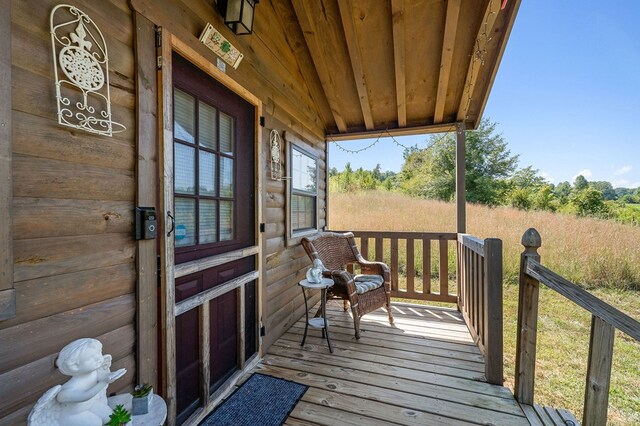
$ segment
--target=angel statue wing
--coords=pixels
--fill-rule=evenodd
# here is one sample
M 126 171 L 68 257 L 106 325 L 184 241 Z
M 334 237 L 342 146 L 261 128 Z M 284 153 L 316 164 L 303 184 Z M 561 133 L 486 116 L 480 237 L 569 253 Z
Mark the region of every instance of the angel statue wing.
M 58 425 L 58 420 L 61 409 L 61 405 L 57 402 L 56 397 L 62 387 L 61 385 L 56 385 L 50 389 L 44 394 L 41 396 L 30 413 L 28 419 L 28 426 L 53 426 Z

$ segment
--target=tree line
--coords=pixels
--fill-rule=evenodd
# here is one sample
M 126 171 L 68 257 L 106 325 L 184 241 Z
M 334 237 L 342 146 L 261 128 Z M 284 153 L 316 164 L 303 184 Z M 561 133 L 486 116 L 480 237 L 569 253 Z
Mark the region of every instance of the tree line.
M 466 201 L 492 206 L 505 205 L 524 210 L 540 210 L 617 220 L 626 223 L 640 225 L 640 189 L 614 188 L 608 181 L 589 181 L 580 174 L 572 183 L 565 181 L 555 185 L 541 176 L 539 171 L 531 166 L 518 169 L 518 156 L 511 153 L 503 136 L 496 132 L 496 124 L 484 119 L 477 130 L 466 132 Z M 329 190 L 336 192 L 347 192 L 376 189 L 402 192 L 411 196 L 452 202 L 455 196 L 456 139 L 453 133 L 438 137 L 433 136 L 426 148 L 420 149 L 415 146 L 405 150 L 403 154 L 404 161 L 400 172 L 382 171 L 379 163 L 372 171 L 359 168 L 354 171 L 348 162 L 344 170 L 330 169 Z

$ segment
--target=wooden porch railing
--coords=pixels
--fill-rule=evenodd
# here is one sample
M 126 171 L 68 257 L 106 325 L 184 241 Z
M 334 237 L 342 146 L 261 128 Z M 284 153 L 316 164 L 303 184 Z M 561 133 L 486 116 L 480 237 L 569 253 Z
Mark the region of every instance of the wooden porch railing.
M 487 382 L 502 385 L 503 381 L 502 257 L 502 241 L 497 239 L 482 240 L 465 234 L 422 232 L 353 231 L 363 256 L 370 260 L 383 261 L 389 265 L 391 270 L 391 297 L 414 300 L 456 303 L 463 316 L 476 343 L 485 357 L 485 375 Z
M 391 270 L 391 296 L 395 298 L 456 303 L 457 295 L 452 293 L 449 284 L 450 280 L 449 257 L 449 242 L 457 239 L 457 233 L 400 232 L 374 231 L 352 231 L 360 244 L 360 251 L 364 257 L 370 260 L 382 261 L 388 264 Z M 432 265 L 432 242 L 436 245 L 438 272 L 437 292 L 432 290 Z M 402 275 L 407 275 L 403 283 L 401 279 Z M 399 274 L 402 270 L 406 274 Z M 419 247 L 416 251 L 416 242 Z M 369 250 L 373 247 L 373 253 Z
M 502 240 L 492 238 L 483 240 L 466 234 L 458 234 L 458 306 L 477 345 L 485 357 L 485 375 L 488 383 L 503 385 L 503 291 Z
M 608 398 L 611 375 L 615 330 L 620 330 L 640 342 L 640 323 L 632 318 L 540 264 L 540 256 L 537 251 L 541 246 L 541 237 L 535 229 L 531 228 L 522 236 L 522 243 L 525 249 L 521 256 L 516 354 L 515 397 L 522 404 L 533 405 L 537 330 L 539 285 L 542 283 L 588 311 L 592 314 L 590 341 L 584 405 L 583 425 L 588 426 L 607 424 Z

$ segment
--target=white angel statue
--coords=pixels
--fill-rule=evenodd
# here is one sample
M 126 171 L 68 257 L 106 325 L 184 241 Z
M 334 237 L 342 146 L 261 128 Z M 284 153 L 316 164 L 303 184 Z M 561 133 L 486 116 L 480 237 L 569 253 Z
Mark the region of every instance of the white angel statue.
M 315 259 L 313 262 L 313 266 L 307 271 L 306 276 L 307 281 L 311 283 L 322 283 L 322 273 L 324 269 L 324 265 L 320 259 Z
M 47 391 L 37 402 L 29 415 L 28 422 L 29 426 L 101 426 L 107 423 L 112 412 L 107 403 L 106 389 L 108 385 L 121 377 L 126 373 L 126 369 L 120 369 L 112 373 L 110 369 L 112 359 L 111 355 L 102 355 L 102 343 L 96 339 L 84 338 L 70 343 L 62 349 L 55 364 L 61 373 L 72 378 L 62 385 L 57 385 Z

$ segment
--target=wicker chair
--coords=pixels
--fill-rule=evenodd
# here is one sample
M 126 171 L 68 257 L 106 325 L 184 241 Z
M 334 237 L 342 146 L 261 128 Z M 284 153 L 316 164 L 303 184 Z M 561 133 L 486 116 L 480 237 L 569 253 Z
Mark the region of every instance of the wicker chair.
M 331 299 L 343 299 L 345 312 L 349 301 L 353 315 L 356 340 L 360 338 L 360 332 L 359 323 L 362 316 L 379 308 L 385 306 L 387 310 L 390 324 L 394 324 L 390 303 L 390 271 L 387 265 L 381 262 L 371 262 L 364 259 L 356 246 L 353 233 L 320 232 L 314 236 L 302 238 L 302 245 L 311 260 L 320 259 L 325 267 L 324 276 L 334 280 L 335 285 L 329 288 L 327 297 Z M 358 276 L 354 277 L 346 271 L 346 264 L 356 263 L 360 265 L 362 274 L 382 276 L 383 285 L 358 295 L 356 284 Z

